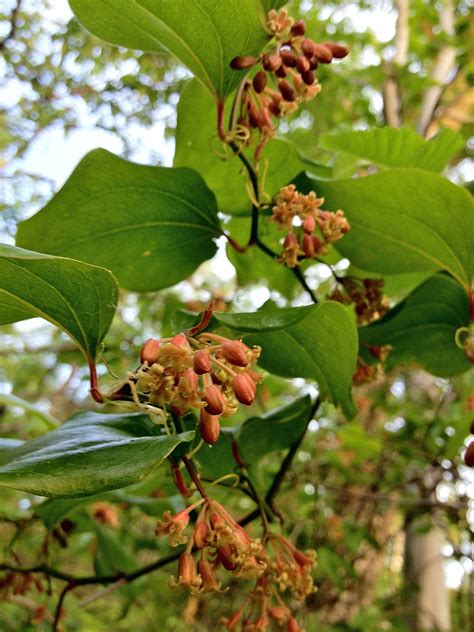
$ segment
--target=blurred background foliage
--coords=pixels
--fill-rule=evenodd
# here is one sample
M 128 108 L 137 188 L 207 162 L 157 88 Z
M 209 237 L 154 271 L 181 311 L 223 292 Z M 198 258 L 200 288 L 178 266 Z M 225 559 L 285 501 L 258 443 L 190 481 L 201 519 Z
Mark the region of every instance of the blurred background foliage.
M 448 590 L 451 630 L 468 632 L 474 628 L 472 598 L 474 582 L 470 528 L 474 522 L 474 475 L 462 463 L 461 456 L 474 414 L 472 372 L 448 381 L 409 366 L 357 389 L 358 420 L 347 423 L 332 406 L 326 404 L 311 424 L 276 503 L 292 539 L 301 547 L 318 549 L 317 592 L 302 608 L 306 629 L 324 632 L 416 629 L 417 591 L 408 561 L 410 543 L 438 533 L 437 562 L 444 562 L 445 578 L 432 573 L 432 580 Z M 40 208 L 60 184 L 47 170 L 30 169 L 36 150 L 46 166 L 54 151 L 58 131 L 76 159 L 78 133 L 94 130 L 99 144 L 105 137 L 123 155 L 148 164 L 171 164 L 179 93 L 190 74 L 170 56 L 139 53 L 109 46 L 85 32 L 61 2 L 3 2 L 0 18 L 2 40 L 0 122 L 2 193 L 0 223 L 1 240 L 12 243 L 16 224 Z M 454 20 L 446 34 L 439 23 L 444 4 L 417 0 L 410 1 L 408 54 L 402 65 L 393 63 L 397 3 L 383 0 L 321 3 L 294 0 L 291 4 L 292 15 L 302 15 L 315 39 L 345 40 L 352 50 L 347 62 L 319 72 L 324 91 L 293 120 L 280 128 L 307 155 L 323 164 L 331 161 L 334 175 L 345 175 L 347 157 L 334 157 L 317 146 L 318 133 L 387 125 L 385 85 L 395 75 L 401 103 L 401 123 L 416 130 L 432 70 L 443 46 L 455 47 L 456 57 L 426 133 L 430 136 L 443 126 L 460 132 L 467 142 L 447 172 L 454 181 L 469 185 L 472 124 L 472 27 L 468 1 L 452 2 Z M 26 566 L 47 560 L 51 565 L 80 574 L 135 569 L 170 551 L 154 534 L 156 520 L 165 509 L 181 507 L 168 470 L 164 467 L 157 476 L 132 489 L 81 502 L 46 501 L 20 492 L 0 490 L 0 556 Z M 63 421 L 78 409 L 93 409 L 82 359 L 64 335 L 43 322 L 34 320 L 3 328 L 0 351 L 0 436 L 26 440 L 44 432 L 53 418 Z M 240 285 L 221 248 L 216 261 L 206 263 L 187 281 L 157 295 L 124 294 L 104 351 L 107 362 L 99 366 L 104 380 L 109 383 L 135 366 L 139 347 L 146 338 L 171 333 L 175 311 L 184 307 L 198 312 L 213 297 L 226 309 L 251 310 L 271 297 L 283 306 L 290 300 L 257 282 Z M 67 602 L 64 630 L 212 630 L 226 607 L 242 595 L 242 585 L 232 585 L 229 594 L 187 598 L 167 586 L 174 567 L 166 567 L 127 586 L 80 587 Z M 13 595 L 0 604 L 0 630 L 47 630 L 51 623 L 58 585 L 41 580 L 25 594 Z M 268 377 L 250 413 L 258 416 L 315 389 L 308 383 Z M 265 455 L 255 467 L 257 480 L 270 480 L 285 452 Z M 223 487 L 215 490 L 240 516 L 252 509 L 248 499 Z M 322 265 L 308 272 L 314 285 L 331 284 Z

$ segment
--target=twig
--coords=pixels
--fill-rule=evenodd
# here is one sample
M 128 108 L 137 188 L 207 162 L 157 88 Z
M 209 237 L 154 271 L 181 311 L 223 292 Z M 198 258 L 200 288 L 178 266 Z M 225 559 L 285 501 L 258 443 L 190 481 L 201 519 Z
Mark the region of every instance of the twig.
M 397 78 L 399 68 L 407 63 L 408 54 L 409 32 L 409 0 L 397 0 L 396 4 L 398 12 L 396 25 L 395 44 L 395 56 L 389 66 L 389 75 L 383 86 L 383 92 L 384 114 L 387 125 L 391 127 L 400 127 L 402 123 L 401 110 L 401 98 L 400 87 Z
M 52 631 L 57 632 L 61 617 L 64 603 L 66 597 L 68 593 L 74 589 L 75 585 L 74 583 L 67 583 L 63 588 L 61 592 L 56 606 L 53 624 L 52 625 Z

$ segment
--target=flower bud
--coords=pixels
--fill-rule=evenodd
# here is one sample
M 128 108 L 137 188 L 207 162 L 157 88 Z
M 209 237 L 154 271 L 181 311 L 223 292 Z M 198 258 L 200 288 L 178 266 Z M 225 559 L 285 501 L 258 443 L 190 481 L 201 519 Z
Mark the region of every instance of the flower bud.
M 145 342 L 141 350 L 140 355 L 140 359 L 141 363 L 146 363 L 150 366 L 158 361 L 159 357 L 160 345 L 160 341 L 153 339 L 149 339 L 145 341 Z
M 254 57 L 250 56 L 238 56 L 234 57 L 230 63 L 230 67 L 235 70 L 240 70 L 247 69 L 253 67 L 257 63 L 258 59 Z
M 229 571 L 234 571 L 237 569 L 237 565 L 234 561 L 233 549 L 230 543 L 222 546 L 217 549 L 217 556 L 219 560 L 225 569 Z
M 465 464 L 469 467 L 474 467 L 474 441 L 472 441 L 468 446 L 465 453 L 464 458 Z
M 303 250 L 306 256 L 306 257 L 311 258 L 313 257 L 315 253 L 313 240 L 311 236 L 307 234 L 305 234 L 303 238 L 302 247 Z
M 287 632 L 300 632 L 301 629 L 296 620 L 293 616 L 288 620 L 287 627 Z
M 314 41 L 310 39 L 304 39 L 301 44 L 301 49 L 304 55 L 310 59 L 311 58 L 312 58 L 315 52 L 315 47 L 316 45 Z
M 287 66 L 281 65 L 274 73 L 276 77 L 280 78 L 284 78 L 287 76 L 288 72 Z
M 262 65 L 265 70 L 269 72 L 274 72 L 282 65 L 282 61 L 279 55 L 275 53 L 271 54 L 268 53 L 262 56 Z
M 263 92 L 267 84 L 267 77 L 265 72 L 263 71 L 259 71 L 254 77 L 252 83 L 255 92 L 259 94 Z
M 292 233 L 288 233 L 285 238 L 283 244 L 284 248 L 295 247 L 298 243 L 297 236 Z
M 310 70 L 310 63 L 307 57 L 303 55 L 302 55 L 297 58 L 296 63 L 296 67 L 298 71 L 302 74 Z
M 310 234 L 314 231 L 316 227 L 316 223 L 314 218 L 313 216 L 309 216 L 307 217 L 306 217 L 302 225 L 303 231 L 306 233 Z
M 312 238 L 315 254 L 318 254 L 320 251 L 322 247 L 322 244 L 320 239 L 315 235 L 313 235 Z
M 201 549 L 207 546 L 208 542 L 209 528 L 205 522 L 198 522 L 194 528 L 193 537 L 194 543 L 197 548 Z
M 211 565 L 207 559 L 202 559 L 198 561 L 197 566 L 198 573 L 200 574 L 202 581 L 202 588 L 205 592 L 218 591 L 220 588 L 220 584 L 217 580 L 213 572 Z
M 330 50 L 334 58 L 341 59 L 347 56 L 349 52 L 349 48 L 342 44 L 334 42 L 324 42 L 323 45 Z
M 315 44 L 314 54 L 318 61 L 322 63 L 327 64 L 331 63 L 333 58 L 333 54 L 330 49 L 326 46 L 322 44 Z
M 199 429 L 203 440 L 208 444 L 213 445 L 217 441 L 220 434 L 220 426 L 219 417 L 216 415 L 211 415 L 207 413 L 205 409 L 201 409 L 200 416 Z
M 290 33 L 295 36 L 300 36 L 304 35 L 306 30 L 306 26 L 304 20 L 296 20 L 290 29 Z
M 198 386 L 198 376 L 196 372 L 192 369 L 187 368 L 183 372 L 183 373 L 182 377 L 186 380 L 189 390 L 193 391 L 197 390 Z
M 193 363 L 195 374 L 200 375 L 205 374 L 210 372 L 212 367 L 211 358 L 210 353 L 206 350 L 199 350 L 194 353 Z
M 288 50 L 281 50 L 280 52 L 280 56 L 282 60 L 284 65 L 292 68 L 297 66 L 297 61 L 295 56 L 292 51 Z
M 247 106 L 248 108 L 249 122 L 252 128 L 260 128 L 262 125 L 258 110 L 257 109 L 254 104 L 250 101 Z
M 284 605 L 281 605 L 272 607 L 268 610 L 270 617 L 278 623 L 282 623 L 287 622 L 290 616 L 290 612 L 288 608 Z
M 280 80 L 278 84 L 279 90 L 282 96 L 285 101 L 291 102 L 295 101 L 296 97 L 294 90 L 288 82 L 284 80 Z
M 179 558 L 178 569 L 178 579 L 180 584 L 186 586 L 191 586 L 195 583 L 196 577 L 196 571 L 194 557 L 189 553 L 182 553 Z
M 256 390 L 256 386 L 254 382 L 250 376 L 245 373 L 241 373 L 243 374 L 236 375 L 233 381 L 233 385 L 234 391 L 236 397 L 239 402 L 245 405 L 251 405 L 255 398 Z
M 315 79 L 315 75 L 313 71 L 314 70 L 308 70 L 308 71 L 301 74 L 301 76 L 303 80 L 306 85 L 311 85 L 314 83 Z
M 176 335 L 171 339 L 171 343 L 178 347 L 180 347 L 184 346 L 187 342 L 186 336 L 181 333 Z
M 207 405 L 205 409 L 209 415 L 219 415 L 223 412 L 225 404 L 223 396 L 221 390 L 214 384 L 205 387 L 203 398 Z
M 249 361 L 246 352 L 248 349 L 245 344 L 240 341 L 236 340 L 227 340 L 222 344 L 221 351 L 223 357 L 230 363 L 235 366 L 242 367 L 242 368 L 247 366 Z
M 303 566 L 308 565 L 312 565 L 312 560 L 306 555 L 299 550 L 297 549 L 293 551 L 293 556 L 298 565 Z

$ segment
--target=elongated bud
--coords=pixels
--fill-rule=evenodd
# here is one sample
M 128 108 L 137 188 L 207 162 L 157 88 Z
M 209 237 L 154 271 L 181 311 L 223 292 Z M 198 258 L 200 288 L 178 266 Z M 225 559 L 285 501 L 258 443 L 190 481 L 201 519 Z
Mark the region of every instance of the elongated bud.
M 202 583 L 202 588 L 205 592 L 216 591 L 220 589 L 220 584 L 217 580 L 213 572 L 211 565 L 207 559 L 202 559 L 198 561 L 197 566 L 198 573 L 201 575 Z
M 313 70 L 317 69 L 318 65 L 318 60 L 317 58 L 313 56 L 309 61 L 310 65 L 310 70 Z
M 199 350 L 194 353 L 193 364 L 194 370 L 197 375 L 205 374 L 210 372 L 212 368 L 211 356 L 207 350 Z
M 293 233 L 288 233 L 285 238 L 283 244 L 284 248 L 294 247 L 298 244 L 298 240 L 295 234 Z
M 311 85 L 314 83 L 315 79 L 315 75 L 313 71 L 314 70 L 308 70 L 308 71 L 301 74 L 301 76 L 303 80 L 306 85 Z
M 279 80 L 278 87 L 280 92 L 284 100 L 291 102 L 295 101 L 296 95 L 294 90 L 288 82 L 284 80 Z
M 281 65 L 274 73 L 276 77 L 280 78 L 284 78 L 287 76 L 288 72 L 287 66 Z
M 230 67 L 235 70 L 242 70 L 247 69 L 253 67 L 257 63 L 258 59 L 254 57 L 250 56 L 238 56 L 234 58 L 230 63 Z
M 315 52 L 315 47 L 316 45 L 314 41 L 310 39 L 304 39 L 301 44 L 301 49 L 304 55 L 309 58 L 309 59 L 313 57 Z
M 146 362 L 150 366 L 158 361 L 159 357 L 160 345 L 160 341 L 153 339 L 149 339 L 145 341 L 145 342 L 141 350 L 140 357 L 141 362 L 144 363 Z
M 267 84 L 267 77 L 265 72 L 263 71 L 259 71 L 255 76 L 253 79 L 252 84 L 255 91 L 255 92 L 259 94 L 263 92 Z
M 305 34 L 306 30 L 306 26 L 304 20 L 296 20 L 290 30 L 290 33 L 295 36 L 301 36 Z
M 285 66 L 293 68 L 297 66 L 297 60 L 293 52 L 289 50 L 281 50 L 280 52 L 280 56 Z
M 314 217 L 310 216 L 307 216 L 302 225 L 303 231 L 306 233 L 310 234 L 314 231 L 316 227 L 316 223 Z
M 315 44 L 314 54 L 318 61 L 322 63 L 327 64 L 331 63 L 333 58 L 333 54 L 330 49 L 326 46 L 322 44 Z
M 464 457 L 465 464 L 469 467 L 473 468 L 474 466 L 474 441 L 468 445 Z
M 341 59 L 347 56 L 349 52 L 349 48 L 342 44 L 334 42 L 324 42 L 323 45 L 330 50 L 334 58 Z
M 315 235 L 313 235 L 312 238 L 314 249 L 316 254 L 319 252 L 322 247 L 322 244 L 320 239 Z
M 297 69 L 301 74 L 306 72 L 310 70 L 310 63 L 307 57 L 303 55 L 302 55 L 297 58 L 296 63 L 296 67 Z
M 176 464 L 172 464 L 172 473 L 174 482 L 177 488 L 182 495 L 187 498 L 191 496 L 192 493 L 187 486 L 182 472 Z
M 312 560 L 298 549 L 297 549 L 293 551 L 293 556 L 298 565 L 303 566 L 312 564 Z
M 201 409 L 199 427 L 202 438 L 207 444 L 213 445 L 217 441 L 220 434 L 220 426 L 219 417 L 216 415 L 211 415 L 207 413 L 205 409 Z
M 185 586 L 192 586 L 196 579 L 196 571 L 194 557 L 189 553 L 182 553 L 179 558 L 178 569 L 178 573 L 179 583 Z
M 198 387 L 198 376 L 196 372 L 192 369 L 185 369 L 183 372 L 183 377 L 186 381 L 190 390 L 195 391 Z
M 255 398 L 256 390 L 256 386 L 254 382 L 250 376 L 244 373 L 238 375 L 234 377 L 233 384 L 234 392 L 236 397 L 239 402 L 245 405 L 251 405 Z
M 223 412 L 225 404 L 223 396 L 221 390 L 214 384 L 207 386 L 204 392 L 203 398 L 207 405 L 205 409 L 209 415 L 219 415 Z
M 287 632 L 300 632 L 301 629 L 298 623 L 294 617 L 292 617 L 288 620 L 287 627 Z
M 249 122 L 252 128 L 260 128 L 261 126 L 261 120 L 257 109 L 254 104 L 250 101 L 247 106 L 248 108 Z
M 234 439 L 232 442 L 232 454 L 234 459 L 238 466 L 242 468 L 245 467 L 245 463 L 241 455 L 238 444 Z
M 214 529 L 218 529 L 223 527 L 224 525 L 225 527 L 225 521 L 223 517 L 219 514 L 215 512 L 213 512 L 210 516 L 209 520 L 210 520 L 211 527 Z
M 284 623 L 288 620 L 290 616 L 290 612 L 288 608 L 284 605 L 280 605 L 270 608 L 269 608 L 268 612 L 271 618 L 280 623 Z
M 262 65 L 265 70 L 269 72 L 274 72 L 282 65 L 282 61 L 279 55 L 275 53 L 271 54 L 267 54 L 263 55 L 262 60 Z
M 222 356 L 229 362 L 235 366 L 242 367 L 242 368 L 247 366 L 249 361 L 246 352 L 248 349 L 245 344 L 240 341 L 236 340 L 228 340 L 223 343 L 221 349 Z
M 270 112 L 275 116 L 278 117 L 281 115 L 280 104 L 281 99 L 280 97 L 280 101 L 278 100 L 273 97 L 271 102 L 270 102 L 268 107 Z
M 208 542 L 209 528 L 205 522 L 198 522 L 195 527 L 193 534 L 194 543 L 197 548 L 201 549 L 207 546 Z
M 302 248 L 306 256 L 306 257 L 311 258 L 313 257 L 315 252 L 313 240 L 311 236 L 307 234 L 305 234 L 303 238 Z
M 227 544 L 222 546 L 217 549 L 217 555 L 219 560 L 225 569 L 229 571 L 234 571 L 238 568 L 234 561 L 233 550 L 231 544 Z

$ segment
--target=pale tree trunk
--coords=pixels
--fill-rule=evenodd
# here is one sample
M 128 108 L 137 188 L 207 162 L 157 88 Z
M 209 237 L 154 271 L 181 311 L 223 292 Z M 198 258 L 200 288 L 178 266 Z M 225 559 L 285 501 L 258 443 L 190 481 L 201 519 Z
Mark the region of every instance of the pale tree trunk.
M 384 114 L 386 123 L 391 127 L 400 127 L 402 123 L 401 108 L 401 99 L 400 90 L 396 76 L 399 68 L 407 63 L 408 54 L 409 32 L 409 0 L 396 0 L 397 18 L 395 40 L 395 55 L 393 61 L 390 65 L 390 75 L 383 84 L 383 92 Z
M 428 533 L 417 533 L 417 520 L 408 526 L 406 530 L 405 559 L 405 578 L 411 613 L 408 628 L 414 632 L 428 631 L 445 632 L 451 632 L 450 600 L 444 574 L 442 548 L 445 543 L 445 535 L 439 527 L 433 527 Z

